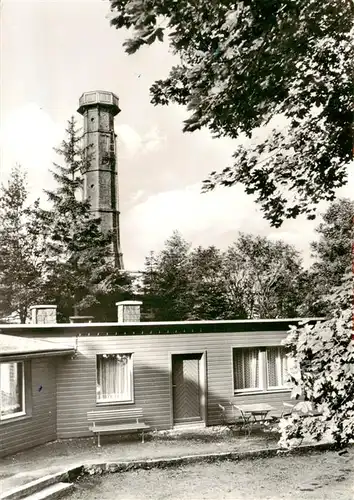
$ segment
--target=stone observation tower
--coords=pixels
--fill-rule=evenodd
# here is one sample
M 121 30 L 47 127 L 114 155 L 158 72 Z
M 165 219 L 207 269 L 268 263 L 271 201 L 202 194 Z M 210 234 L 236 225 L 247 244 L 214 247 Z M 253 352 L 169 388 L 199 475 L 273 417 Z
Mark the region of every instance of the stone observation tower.
M 84 198 L 90 200 L 92 212 L 101 219 L 101 228 L 103 232 L 113 231 L 114 235 L 112 249 L 116 268 L 123 269 L 123 262 L 120 243 L 119 208 L 118 185 L 118 175 L 116 163 L 116 135 L 114 131 L 114 118 L 120 111 L 118 98 L 114 93 L 105 91 L 84 92 L 80 98 L 78 112 L 84 116 L 84 143 L 88 150 L 88 154 L 90 159 L 88 168 L 84 174 Z

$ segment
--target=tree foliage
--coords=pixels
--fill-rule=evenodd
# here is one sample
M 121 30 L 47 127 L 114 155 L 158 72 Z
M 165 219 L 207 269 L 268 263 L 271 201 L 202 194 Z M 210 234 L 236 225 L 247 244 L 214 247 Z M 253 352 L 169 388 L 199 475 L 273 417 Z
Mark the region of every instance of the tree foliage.
M 116 319 L 115 302 L 129 295 L 130 280 L 115 268 L 110 252 L 111 234 L 102 234 L 100 227 L 100 220 L 94 217 L 90 209 L 90 200 L 82 200 L 81 190 L 83 180 L 82 176 L 90 162 L 90 151 L 82 146 L 81 138 L 73 117 L 68 123 L 65 139 L 56 151 L 59 156 L 63 158 L 63 164 L 55 164 L 52 173 L 57 184 L 56 190 L 46 191 L 51 205 L 50 209 L 42 212 L 43 224 L 50 229 L 50 239 L 48 243 L 49 261 L 48 259 L 49 281 L 46 296 L 56 304 L 63 320 L 76 313 L 93 313 L 98 320 Z
M 310 436 L 318 440 L 325 436 L 329 437 L 340 447 L 347 445 L 354 437 L 354 354 L 352 334 L 353 274 L 349 268 L 342 285 L 333 288 L 329 298 L 333 306 L 332 313 L 330 319 L 311 325 L 307 324 L 292 328 L 285 343 L 291 351 L 291 355 L 295 362 L 293 370 L 291 374 L 294 385 L 292 396 L 297 398 L 300 396 L 314 407 L 322 412 L 322 416 L 317 417 L 302 415 L 296 413 L 281 422 L 281 438 L 280 442 L 284 447 L 289 448 L 296 446 L 300 439 Z
M 190 244 L 183 239 L 182 235 L 175 231 L 172 235 L 165 243 L 164 249 L 156 256 L 153 252 L 146 258 L 143 288 L 143 312 L 149 311 L 150 319 L 158 321 L 163 321 L 184 320 L 188 315 L 189 299 L 188 301 L 189 286 L 189 252 Z
M 189 258 L 189 264 L 190 268 L 189 277 L 189 310 L 187 319 L 203 320 L 233 319 L 240 316 L 240 312 L 239 308 L 233 306 L 228 293 L 228 280 L 226 275 L 224 254 L 214 246 L 204 248 L 200 246 L 191 251 Z
M 297 317 L 302 300 L 304 284 L 302 263 L 299 254 L 294 247 L 281 241 L 272 241 L 267 238 L 239 232 L 239 238 L 226 250 L 224 267 L 231 304 L 237 305 L 236 310 L 243 311 L 243 316 L 247 318 L 268 318 Z
M 309 270 L 309 279 L 311 282 L 311 290 L 307 305 L 309 314 L 316 316 L 330 314 L 332 305 L 329 299 L 329 295 L 332 288 L 341 285 L 344 276 L 351 263 L 352 257 L 351 251 L 354 214 L 354 202 L 348 199 L 337 199 L 322 216 L 322 221 L 316 229 L 319 238 L 311 244 L 315 261 Z
M 12 170 L 7 185 L 0 186 L 0 317 L 5 318 L 12 315 L 17 315 L 22 323 L 26 321 L 29 306 L 41 300 L 46 279 L 45 265 L 46 261 L 46 230 L 42 228 L 39 217 L 39 201 L 29 204 L 26 175 L 20 166 L 16 165 Z
M 295 447 L 299 440 L 309 436 L 319 440 L 325 436 L 329 437 L 340 447 L 346 446 L 354 437 L 354 386 L 353 311 L 353 274 L 354 240 L 353 235 L 354 205 L 351 200 L 341 199 L 332 204 L 323 216 L 323 220 L 317 229 L 320 238 L 312 245 L 316 261 L 310 270 L 309 274 L 312 285 L 312 312 L 325 312 L 328 319 L 311 326 L 307 324 L 292 328 L 285 343 L 290 349 L 295 368 L 291 374 L 294 384 L 293 397 L 301 397 L 323 413 L 317 418 L 295 414 L 281 423 L 281 444 L 287 448 Z
M 213 246 L 205 248 L 200 246 L 194 249 L 183 238 L 179 233 L 175 232 L 166 242 L 163 250 L 157 254 L 152 254 L 147 258 L 144 277 L 143 296 L 144 310 L 149 312 L 148 318 L 156 320 L 192 320 L 291 317 L 297 316 L 302 299 L 303 273 L 301 259 L 293 247 L 282 242 L 273 242 L 266 238 L 240 233 L 237 240 L 227 250 L 222 251 Z
M 182 0 L 110 0 L 112 13 L 111 24 L 119 29 L 128 27 L 131 36 L 125 43 L 126 50 L 130 55 L 144 45 L 163 40 L 166 34 L 173 52 L 180 56 L 180 62 L 172 68 L 167 78 L 156 82 L 151 86 L 152 103 L 160 104 L 176 103 L 186 105 L 190 113 L 183 130 L 191 132 L 202 127 L 208 127 L 214 135 L 237 138 L 242 134 L 252 138 L 250 145 L 239 145 L 234 154 L 234 165 L 212 173 L 204 185 L 206 191 L 218 185 L 229 186 L 242 182 L 248 194 L 255 194 L 267 218 L 277 227 L 286 218 L 294 218 L 302 212 L 312 219 L 319 200 L 333 200 L 337 188 L 347 183 L 347 168 L 351 159 L 353 111 L 352 100 L 353 91 L 352 62 L 354 54 L 353 33 L 354 4 L 349 0 L 276 0 L 272 1 L 252 0 L 214 2 Z M 284 128 L 275 127 L 258 142 L 252 135 L 257 128 L 267 125 L 274 116 L 283 116 Z

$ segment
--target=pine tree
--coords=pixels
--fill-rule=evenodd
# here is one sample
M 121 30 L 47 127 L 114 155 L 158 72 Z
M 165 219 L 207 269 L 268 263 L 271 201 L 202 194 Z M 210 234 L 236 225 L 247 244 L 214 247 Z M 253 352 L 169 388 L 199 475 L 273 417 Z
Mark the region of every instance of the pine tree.
M 144 277 L 143 292 L 144 314 L 157 321 L 171 321 L 186 320 L 190 311 L 190 302 L 189 298 L 190 290 L 190 279 L 189 254 L 190 246 L 176 230 L 172 235 L 165 243 L 163 250 L 157 254 L 152 253 L 146 260 Z
M 145 259 L 144 270 L 140 278 L 138 285 L 138 293 L 139 297 L 143 303 L 142 305 L 141 316 L 143 321 L 154 321 L 158 315 L 157 311 L 160 307 L 159 300 L 159 292 L 157 284 L 157 258 L 154 252 L 150 251 L 149 255 Z
M 83 174 L 89 165 L 91 157 L 90 148 L 82 147 L 82 139 L 76 127 L 75 119 L 71 118 L 68 123 L 65 140 L 63 140 L 60 147 L 55 149 L 56 153 L 63 158 L 63 164 L 55 163 L 52 173 L 58 187 L 52 191 L 46 191 L 52 208 L 42 213 L 43 220 L 50 229 L 50 241 L 48 247 L 50 258 L 49 264 L 50 274 L 50 282 L 47 289 L 47 296 L 57 304 L 61 318 L 67 320 L 70 315 L 92 313 L 100 320 L 116 319 L 115 302 L 129 295 L 129 280 L 125 274 L 116 269 L 110 255 L 110 244 L 112 240 L 112 234 L 103 234 L 100 229 L 100 220 L 92 215 L 89 200 L 82 200 Z
M 227 280 L 224 275 L 224 260 L 223 253 L 213 245 L 207 248 L 199 246 L 192 251 L 190 255 L 190 309 L 188 319 L 201 320 L 234 319 L 239 316 L 235 310 L 237 308 L 231 308 L 228 293 Z
M 43 295 L 43 290 L 46 280 L 46 228 L 42 226 L 40 217 L 39 200 L 32 204 L 28 204 L 28 192 L 26 182 L 26 175 L 20 166 L 16 165 L 12 170 L 7 185 L 2 185 L 0 189 L 0 318 L 12 315 L 18 316 L 22 324 L 27 320 L 29 306 L 41 302 Z

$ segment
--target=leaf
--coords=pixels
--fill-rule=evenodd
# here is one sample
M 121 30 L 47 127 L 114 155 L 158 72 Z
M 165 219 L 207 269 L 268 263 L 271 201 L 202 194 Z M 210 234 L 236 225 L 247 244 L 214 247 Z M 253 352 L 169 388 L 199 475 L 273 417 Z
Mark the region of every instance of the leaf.
M 171 51 L 179 58 L 179 63 L 171 69 L 167 78 L 153 83 L 150 89 L 153 105 L 173 103 L 185 105 L 190 115 L 182 124 L 183 132 L 193 132 L 206 126 L 213 136 L 235 139 L 250 138 L 235 153 L 235 161 L 231 176 L 222 171 L 203 186 L 203 191 L 219 186 L 231 187 L 237 183 L 242 183 L 247 194 L 254 194 L 267 220 L 275 227 L 280 227 L 284 220 L 298 217 L 301 213 L 314 220 L 320 201 L 333 201 L 339 188 L 347 183 L 347 172 L 352 156 L 352 62 L 354 55 L 354 46 L 351 20 L 354 15 L 354 4 L 342 0 L 265 2 L 260 0 L 251 3 L 237 2 L 144 2 L 140 0 L 111 1 L 112 17 L 111 23 L 117 27 L 130 28 L 125 47 L 129 54 L 135 53 L 143 45 L 163 40 L 163 26 L 168 28 L 168 40 Z

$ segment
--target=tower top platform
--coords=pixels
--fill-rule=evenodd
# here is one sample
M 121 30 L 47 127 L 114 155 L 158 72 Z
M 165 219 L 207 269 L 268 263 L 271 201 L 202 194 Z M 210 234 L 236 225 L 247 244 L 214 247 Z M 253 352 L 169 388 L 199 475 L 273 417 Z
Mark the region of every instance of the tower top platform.
M 111 110 L 114 116 L 120 112 L 119 103 L 119 99 L 114 93 L 106 91 L 99 91 L 91 91 L 83 93 L 79 100 L 79 107 L 77 111 L 81 114 L 83 114 L 86 108 L 91 106 L 95 106 L 99 105 L 111 108 Z

